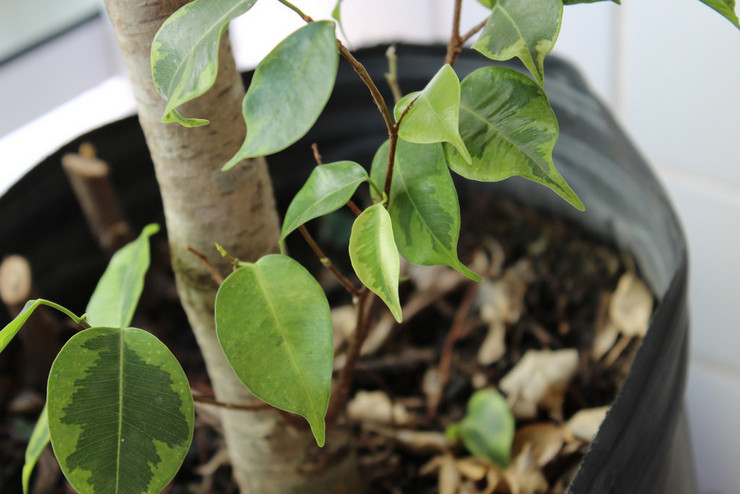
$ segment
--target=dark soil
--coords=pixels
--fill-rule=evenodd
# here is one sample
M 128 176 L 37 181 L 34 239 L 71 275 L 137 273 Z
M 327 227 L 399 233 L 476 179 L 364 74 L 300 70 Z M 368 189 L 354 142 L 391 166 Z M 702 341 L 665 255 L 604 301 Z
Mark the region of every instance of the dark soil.
M 469 265 L 481 245 L 499 245 L 504 256 L 500 272 L 527 258 L 536 276 L 528 283 L 524 300 L 525 310 L 517 322 L 507 325 L 506 338 L 507 352 L 498 362 L 487 366 L 477 365 L 477 353 L 487 328 L 476 311 L 458 314 L 464 298 L 474 296 L 476 284 L 464 281 L 443 296 L 430 301 L 418 314 L 393 330 L 393 337 L 385 343 L 382 353 L 362 358 L 355 381 L 357 389 L 382 390 L 412 413 L 415 430 L 444 430 L 446 426 L 464 416 L 467 400 L 478 384 L 473 383 L 482 374 L 489 385 L 494 387 L 528 349 L 579 349 L 581 366 L 566 393 L 561 417 L 565 421 L 578 410 L 607 405 L 613 400 L 629 364 L 629 350 L 610 366 L 590 358 L 590 349 L 603 298 L 613 292 L 620 276 L 631 267 L 618 253 L 566 223 L 509 203 L 480 197 L 468 204 L 462 222 L 465 230 L 460 239 L 461 260 Z M 25 447 L 42 402 L 43 386 L 23 381 L 24 353 L 21 343 L 13 342 L 0 359 L 0 493 L 19 493 Z M 157 295 L 143 303 L 135 324 L 155 333 L 172 349 L 190 377 L 193 389 L 210 395 L 210 387 L 183 312 L 179 306 L 168 274 L 166 244 L 160 240 L 147 293 Z M 418 475 L 433 456 L 410 453 L 396 441 L 357 424 L 357 443 L 368 492 L 437 493 L 437 475 Z M 193 446 L 169 492 L 236 492 L 228 465 L 215 466 L 208 475 L 199 475 L 195 470 L 209 461 L 222 446 L 217 424 L 206 414 L 197 414 Z M 427 369 L 438 366 L 448 334 L 457 317 L 464 322 L 451 359 L 449 376 L 438 407 L 430 414 L 428 398 L 420 390 Z M 551 486 L 577 466 L 584 452 L 582 447 L 550 463 L 543 470 Z M 37 470 L 37 480 L 50 486 L 45 492 L 70 492 L 52 459 L 46 458 Z M 330 243 L 337 238 L 336 229 L 345 223 L 340 217 L 317 227 L 316 237 Z M 329 287 L 329 296 L 334 304 L 348 303 L 346 296 L 338 289 Z M 300 242 L 293 238 L 292 253 L 316 266 L 316 261 L 301 251 Z M 414 281 L 404 283 L 404 301 L 413 296 Z M 38 401 L 19 406 L 18 396 L 38 397 Z M 544 410 L 534 421 L 556 420 Z M 69 336 L 74 330 L 64 326 L 63 336 Z M 487 250 L 488 262 L 498 254 Z M 533 422 L 520 420 L 518 427 Z

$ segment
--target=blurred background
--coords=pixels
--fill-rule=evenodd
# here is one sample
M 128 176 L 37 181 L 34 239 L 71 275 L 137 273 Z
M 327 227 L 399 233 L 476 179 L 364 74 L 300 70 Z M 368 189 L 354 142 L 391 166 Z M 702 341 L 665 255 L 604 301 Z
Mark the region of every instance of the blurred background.
M 692 346 L 687 405 L 700 494 L 736 494 L 740 485 L 740 426 L 740 193 L 740 33 L 728 21 L 697 0 L 624 0 L 622 7 L 609 2 L 567 6 L 555 52 L 573 62 L 612 111 L 662 179 L 683 221 L 690 249 Z M 0 0 L 0 194 L 45 155 L 84 131 L 134 112 L 133 98 L 101 0 Z M 343 22 L 352 48 L 391 41 L 442 42 L 450 34 L 452 0 L 345 0 L 342 5 Z M 251 68 L 285 36 L 303 24 L 296 16 L 274 0 L 262 0 L 246 15 L 232 23 L 230 31 L 239 68 Z M 336 0 L 303 0 L 296 3 L 315 19 L 329 18 Z M 463 1 L 463 31 L 485 18 L 485 9 L 474 0 Z M 253 21 L 259 10 L 274 21 Z

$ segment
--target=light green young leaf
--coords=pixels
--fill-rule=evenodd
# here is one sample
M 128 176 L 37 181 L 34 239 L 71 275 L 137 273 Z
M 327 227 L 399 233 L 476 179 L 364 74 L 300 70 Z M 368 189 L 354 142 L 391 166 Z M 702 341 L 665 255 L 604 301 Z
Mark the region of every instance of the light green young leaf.
M 177 121 L 188 128 L 207 124 L 208 120 L 183 117 L 175 108 L 202 95 L 213 86 L 218 72 L 218 50 L 220 41 L 230 21 L 246 12 L 255 4 L 256 0 L 195 0 L 183 6 L 167 19 L 160 28 L 153 41 L 151 52 L 151 67 L 155 87 L 167 102 L 164 112 L 163 122 Z
M 519 57 L 541 86 L 544 81 L 543 60 L 552 49 L 558 36 L 561 24 L 563 7 L 562 0 L 496 0 L 489 18 L 473 48 L 489 58 L 501 61 Z
M 335 211 L 343 206 L 349 201 L 359 185 L 367 180 L 368 176 L 364 168 L 357 163 L 350 161 L 342 161 L 318 166 L 313 170 L 307 181 L 293 199 L 285 215 L 281 240 L 285 239 L 291 232 L 310 220 Z
M 735 7 L 735 0 L 699 0 L 704 3 L 722 15 L 740 29 L 740 24 Z
M 502 468 L 506 468 L 510 464 L 511 450 L 515 429 L 515 420 L 504 397 L 497 391 L 490 389 L 484 389 L 475 392 L 469 400 L 467 413 L 461 422 L 455 424 L 448 429 L 447 435 L 453 439 L 461 439 L 466 448 L 474 455 L 488 459 Z
M 485 67 L 475 71 L 463 80 L 461 87 L 461 110 L 460 125 L 462 137 L 472 157 L 472 165 L 468 165 L 452 147 L 444 145 L 448 163 L 452 170 L 468 179 L 482 181 L 501 181 L 516 174 L 547 186 L 579 210 L 584 210 L 583 204 L 555 168 L 552 158 L 552 151 L 559 133 L 558 123 L 542 88 L 525 75 L 512 69 L 501 67 Z
M 382 204 L 378 203 L 366 209 L 361 215 L 356 218 L 352 228 L 349 244 L 349 253 L 352 266 L 360 281 L 379 297 L 387 305 L 395 319 L 400 323 L 402 319 L 402 310 L 399 298 L 400 260 L 398 250 L 394 240 L 393 228 L 391 218 L 388 212 Z
M 248 263 L 228 276 L 219 289 L 216 299 L 215 312 L 217 335 L 225 355 L 238 376 L 255 396 L 274 407 L 303 416 L 309 423 L 319 446 L 323 446 L 325 441 L 325 417 L 330 396 L 333 361 L 333 339 L 330 309 L 324 293 L 317 281 L 298 263 L 289 257 L 280 255 L 266 255 L 255 263 Z
M 52 365 L 47 389 L 49 430 L 54 451 L 64 474 L 79 493 L 159 493 L 176 474 L 189 448 L 193 434 L 194 406 L 188 380 L 176 359 L 157 338 L 143 330 L 132 328 L 108 328 L 96 327 L 78 333 L 67 342 Z
M 50 442 L 50 438 L 48 424 L 47 405 L 45 404 L 34 428 L 28 443 L 25 455 L 25 462 L 22 471 L 22 479 L 23 493 L 28 494 L 30 485 L 30 479 L 34 468 L 39 458 L 43 451 Z
M 394 116 L 398 121 L 408 106 L 412 105 L 401 122 L 399 130 L 399 137 L 409 142 L 422 144 L 444 142 L 448 142 L 454 146 L 469 163 L 470 157 L 460 136 L 459 128 L 460 82 L 453 68 L 446 64 L 437 73 L 422 91 L 408 94 L 395 105 Z
M 481 281 L 481 277 L 460 262 L 457 255 L 457 246 L 460 229 L 460 211 L 457 193 L 447 165 L 441 144 L 414 144 L 400 139 L 397 144 L 388 210 L 392 221 L 394 238 L 399 251 L 410 262 L 421 265 L 447 265 L 476 281 Z M 376 183 L 384 183 L 390 143 L 386 141 L 376 154 L 373 161 L 371 175 Z
M 67 309 L 53 302 L 43 299 L 36 299 L 27 301 L 20 313 L 4 327 L 0 333 L 0 353 L 6 348 L 9 343 L 29 318 L 35 309 L 41 305 L 45 305 L 60 311 L 69 317 L 77 324 L 83 324 L 85 321 L 85 315 L 81 317 L 77 316 Z
M 243 113 L 247 127 L 246 139 L 236 155 L 224 165 L 223 170 L 228 170 L 242 160 L 247 158 L 272 154 L 284 149 L 305 135 L 315 122 L 326 104 L 332 91 L 336 77 L 339 57 L 335 35 L 335 24 L 329 20 L 310 23 L 292 34 L 278 45 L 256 68 L 253 79 L 243 101 Z
M 331 15 L 336 22 L 339 27 L 340 31 L 345 39 L 349 39 L 345 32 L 341 18 L 341 5 L 344 0 L 336 0 L 336 3 Z
M 150 263 L 150 251 L 149 238 L 160 230 L 157 224 L 149 224 L 142 231 L 139 237 L 117 251 L 112 257 L 106 270 L 100 279 L 89 301 L 86 309 L 91 325 L 97 326 L 120 327 L 125 327 L 130 324 L 144 286 L 144 279 Z

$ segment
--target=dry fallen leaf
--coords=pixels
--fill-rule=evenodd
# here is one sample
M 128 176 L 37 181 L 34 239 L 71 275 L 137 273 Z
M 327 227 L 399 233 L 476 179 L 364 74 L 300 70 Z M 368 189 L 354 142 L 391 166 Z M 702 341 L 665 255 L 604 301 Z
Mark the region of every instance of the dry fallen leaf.
M 648 287 L 632 272 L 627 272 L 620 278 L 610 303 L 609 312 L 609 317 L 619 329 L 621 333 L 628 337 L 643 337 L 647 331 L 649 320 L 653 310 L 653 296 Z
M 531 453 L 538 467 L 542 467 L 556 457 L 561 450 L 565 439 L 565 435 L 562 427 L 556 424 L 548 422 L 531 424 L 520 428 L 516 431 L 512 446 L 512 454 L 516 457 L 527 447 L 531 448 Z
M 391 438 L 395 440 L 400 448 L 417 455 L 422 456 L 430 456 L 445 453 L 451 449 L 452 445 L 444 433 L 437 431 L 421 431 L 406 429 L 395 429 L 377 424 L 371 423 L 363 423 L 363 429 L 373 432 L 387 438 Z
M 344 305 L 332 309 L 331 312 L 332 325 L 333 329 L 334 347 L 335 351 L 341 347 L 351 336 L 355 329 L 356 323 L 356 308 L 352 305 Z
M 501 321 L 490 322 L 488 332 L 478 351 L 478 363 L 484 366 L 490 365 L 498 361 L 505 355 L 506 351 L 505 337 L 506 329 L 505 324 Z
M 603 407 L 581 410 L 571 417 L 565 425 L 566 432 L 575 438 L 582 441 L 590 443 L 593 438 L 596 434 L 607 413 L 609 407 Z
M 532 418 L 536 417 L 538 406 L 549 410 L 554 419 L 562 418 L 562 406 L 565 392 L 578 368 L 578 352 L 574 349 L 564 349 L 556 351 L 528 351 L 507 375 L 502 378 L 499 384 L 500 389 L 508 395 L 508 400 L 515 416 L 522 419 Z
M 440 494 L 456 494 L 460 488 L 461 482 L 461 476 L 454 459 L 451 455 L 447 454 L 442 457 L 439 469 L 438 486 Z
M 379 391 L 362 391 L 361 389 L 347 405 L 347 412 L 350 419 L 357 422 L 372 422 L 380 424 L 397 425 L 402 426 L 409 425 L 412 421 L 411 415 L 404 406 L 398 403 L 394 404 L 390 398 L 385 392 Z
M 530 447 L 526 446 L 514 459 L 511 465 L 504 472 L 504 477 L 509 485 L 511 494 L 535 494 L 544 493 L 548 488 L 548 483 L 542 471 L 537 465 Z

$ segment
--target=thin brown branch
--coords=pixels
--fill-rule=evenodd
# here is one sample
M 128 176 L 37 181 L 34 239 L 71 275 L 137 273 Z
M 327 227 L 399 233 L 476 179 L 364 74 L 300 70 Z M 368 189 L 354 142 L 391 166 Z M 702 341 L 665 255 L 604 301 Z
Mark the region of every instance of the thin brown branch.
M 448 44 L 446 57 L 445 58 L 445 62 L 453 67 L 461 51 L 463 42 L 460 33 L 460 24 L 461 16 L 462 0 L 455 0 L 453 18 L 452 33 Z
M 466 42 L 486 26 L 488 19 L 487 17 L 480 22 L 463 35 L 460 37 L 461 45 Z
M 269 404 L 262 402 L 251 404 L 243 404 L 227 403 L 219 401 L 215 398 L 193 393 L 193 400 L 198 403 L 200 403 L 217 406 L 223 408 L 234 410 L 255 411 L 270 408 Z
M 303 224 L 298 228 L 301 234 L 324 266 L 332 272 L 332 273 L 347 291 L 354 297 L 358 297 L 360 292 L 349 279 L 344 276 L 333 264 L 329 258 L 324 253 L 305 227 Z
M 190 252 L 196 256 L 205 266 L 208 270 L 212 278 L 219 286 L 223 283 L 224 279 L 223 277 L 216 268 L 209 260 L 206 255 L 189 245 L 185 245 L 186 250 Z
M 281 3 L 298 14 L 304 21 L 308 23 L 313 22 L 313 19 L 300 10 L 298 7 L 289 2 L 285 0 L 279 0 L 280 2 Z
M 356 329 L 346 355 L 347 355 L 345 365 L 341 370 L 336 388 L 332 395 L 326 417 L 327 424 L 330 424 L 337 420 L 344 409 L 348 397 L 363 345 L 369 333 L 371 319 L 370 315 L 374 312 L 377 300 L 370 291 L 363 287 L 357 307 L 357 318 Z

